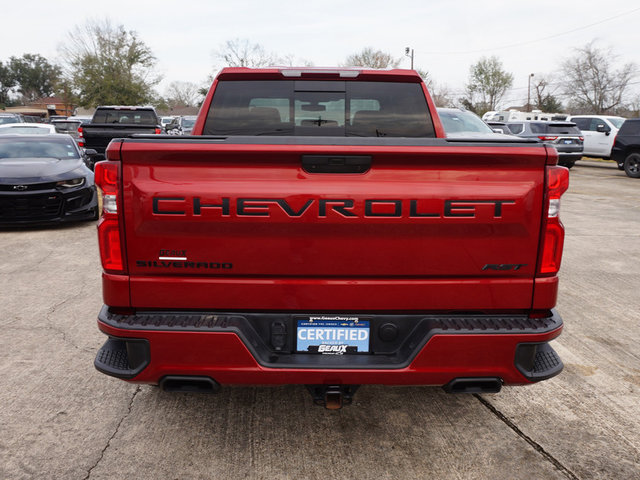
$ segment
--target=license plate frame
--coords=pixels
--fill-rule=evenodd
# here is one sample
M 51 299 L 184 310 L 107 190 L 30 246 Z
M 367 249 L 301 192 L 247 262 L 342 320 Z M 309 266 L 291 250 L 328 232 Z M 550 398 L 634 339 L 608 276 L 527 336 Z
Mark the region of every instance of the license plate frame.
M 371 330 L 370 319 L 351 315 L 312 315 L 295 317 L 296 335 L 296 352 L 301 353 L 332 355 L 357 354 L 370 354 L 370 346 Z

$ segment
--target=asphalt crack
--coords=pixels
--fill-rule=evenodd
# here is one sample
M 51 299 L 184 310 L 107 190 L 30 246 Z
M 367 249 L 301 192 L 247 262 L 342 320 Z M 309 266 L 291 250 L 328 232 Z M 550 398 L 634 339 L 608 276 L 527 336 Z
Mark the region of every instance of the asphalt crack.
M 68 338 L 66 332 L 61 328 L 56 325 L 52 318 L 59 308 L 63 307 L 67 304 L 85 295 L 85 284 L 83 283 L 79 292 L 66 298 L 66 299 L 53 305 L 45 314 L 46 329 L 52 331 L 61 336 L 63 342 L 67 343 L 77 350 L 89 352 L 89 353 L 93 351 L 93 349 L 80 347 Z
M 40 259 L 33 264 L 30 265 L 25 269 L 24 265 L 19 267 L 14 270 L 6 272 L 1 273 L 11 276 L 19 273 L 23 274 L 38 271 L 38 267 L 39 267 L 43 264 L 54 254 L 55 250 L 51 249 L 51 250 L 47 251 L 45 255 Z
M 128 417 L 131 413 L 133 406 L 134 401 L 137 395 L 141 390 L 141 388 L 139 385 L 131 397 L 129 404 L 127 412 L 123 416 L 118 423 L 114 432 L 108 440 L 99 457 L 92 467 L 90 467 L 86 475 L 83 480 L 88 480 L 90 477 L 93 471 L 100 463 L 103 459 L 106 452 L 109 448 L 112 440 L 116 437 L 122 424 Z
M 488 410 L 504 423 L 520 437 L 535 449 L 544 459 L 553 464 L 555 468 L 565 475 L 569 480 L 581 480 L 576 475 L 548 452 L 539 444 L 521 430 L 509 419 L 484 398 L 478 394 L 474 394 L 474 397 L 478 399 Z

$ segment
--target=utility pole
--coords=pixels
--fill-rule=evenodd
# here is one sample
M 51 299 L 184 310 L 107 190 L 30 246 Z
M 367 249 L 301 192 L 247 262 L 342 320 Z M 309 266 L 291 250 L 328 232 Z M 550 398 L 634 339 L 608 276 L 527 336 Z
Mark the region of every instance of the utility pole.
M 528 92 L 527 107 L 527 111 L 529 112 L 531 111 L 530 98 L 530 87 L 531 79 L 534 75 L 534 73 L 531 73 L 528 78 Z
M 414 49 L 410 48 L 411 47 L 406 47 L 405 50 L 405 56 L 409 57 L 411 60 L 411 68 L 413 71 L 414 67 Z

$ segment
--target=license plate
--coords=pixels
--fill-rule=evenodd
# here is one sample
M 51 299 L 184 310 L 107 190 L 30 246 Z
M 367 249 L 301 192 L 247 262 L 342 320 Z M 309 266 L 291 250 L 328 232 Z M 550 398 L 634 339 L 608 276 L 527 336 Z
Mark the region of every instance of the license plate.
M 297 318 L 296 341 L 296 348 L 298 352 L 303 352 L 338 355 L 354 353 L 369 353 L 370 321 L 352 316 L 344 316 L 320 315 Z
M 571 140 L 564 140 L 564 144 L 571 144 L 574 142 Z

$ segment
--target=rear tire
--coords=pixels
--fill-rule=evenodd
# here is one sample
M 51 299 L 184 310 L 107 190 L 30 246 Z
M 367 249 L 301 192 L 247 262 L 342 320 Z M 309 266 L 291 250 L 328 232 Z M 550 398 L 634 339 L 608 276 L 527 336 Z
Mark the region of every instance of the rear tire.
M 633 152 L 626 157 L 624 164 L 624 168 L 625 172 L 629 177 L 634 178 L 640 178 L 640 153 L 636 152 Z

